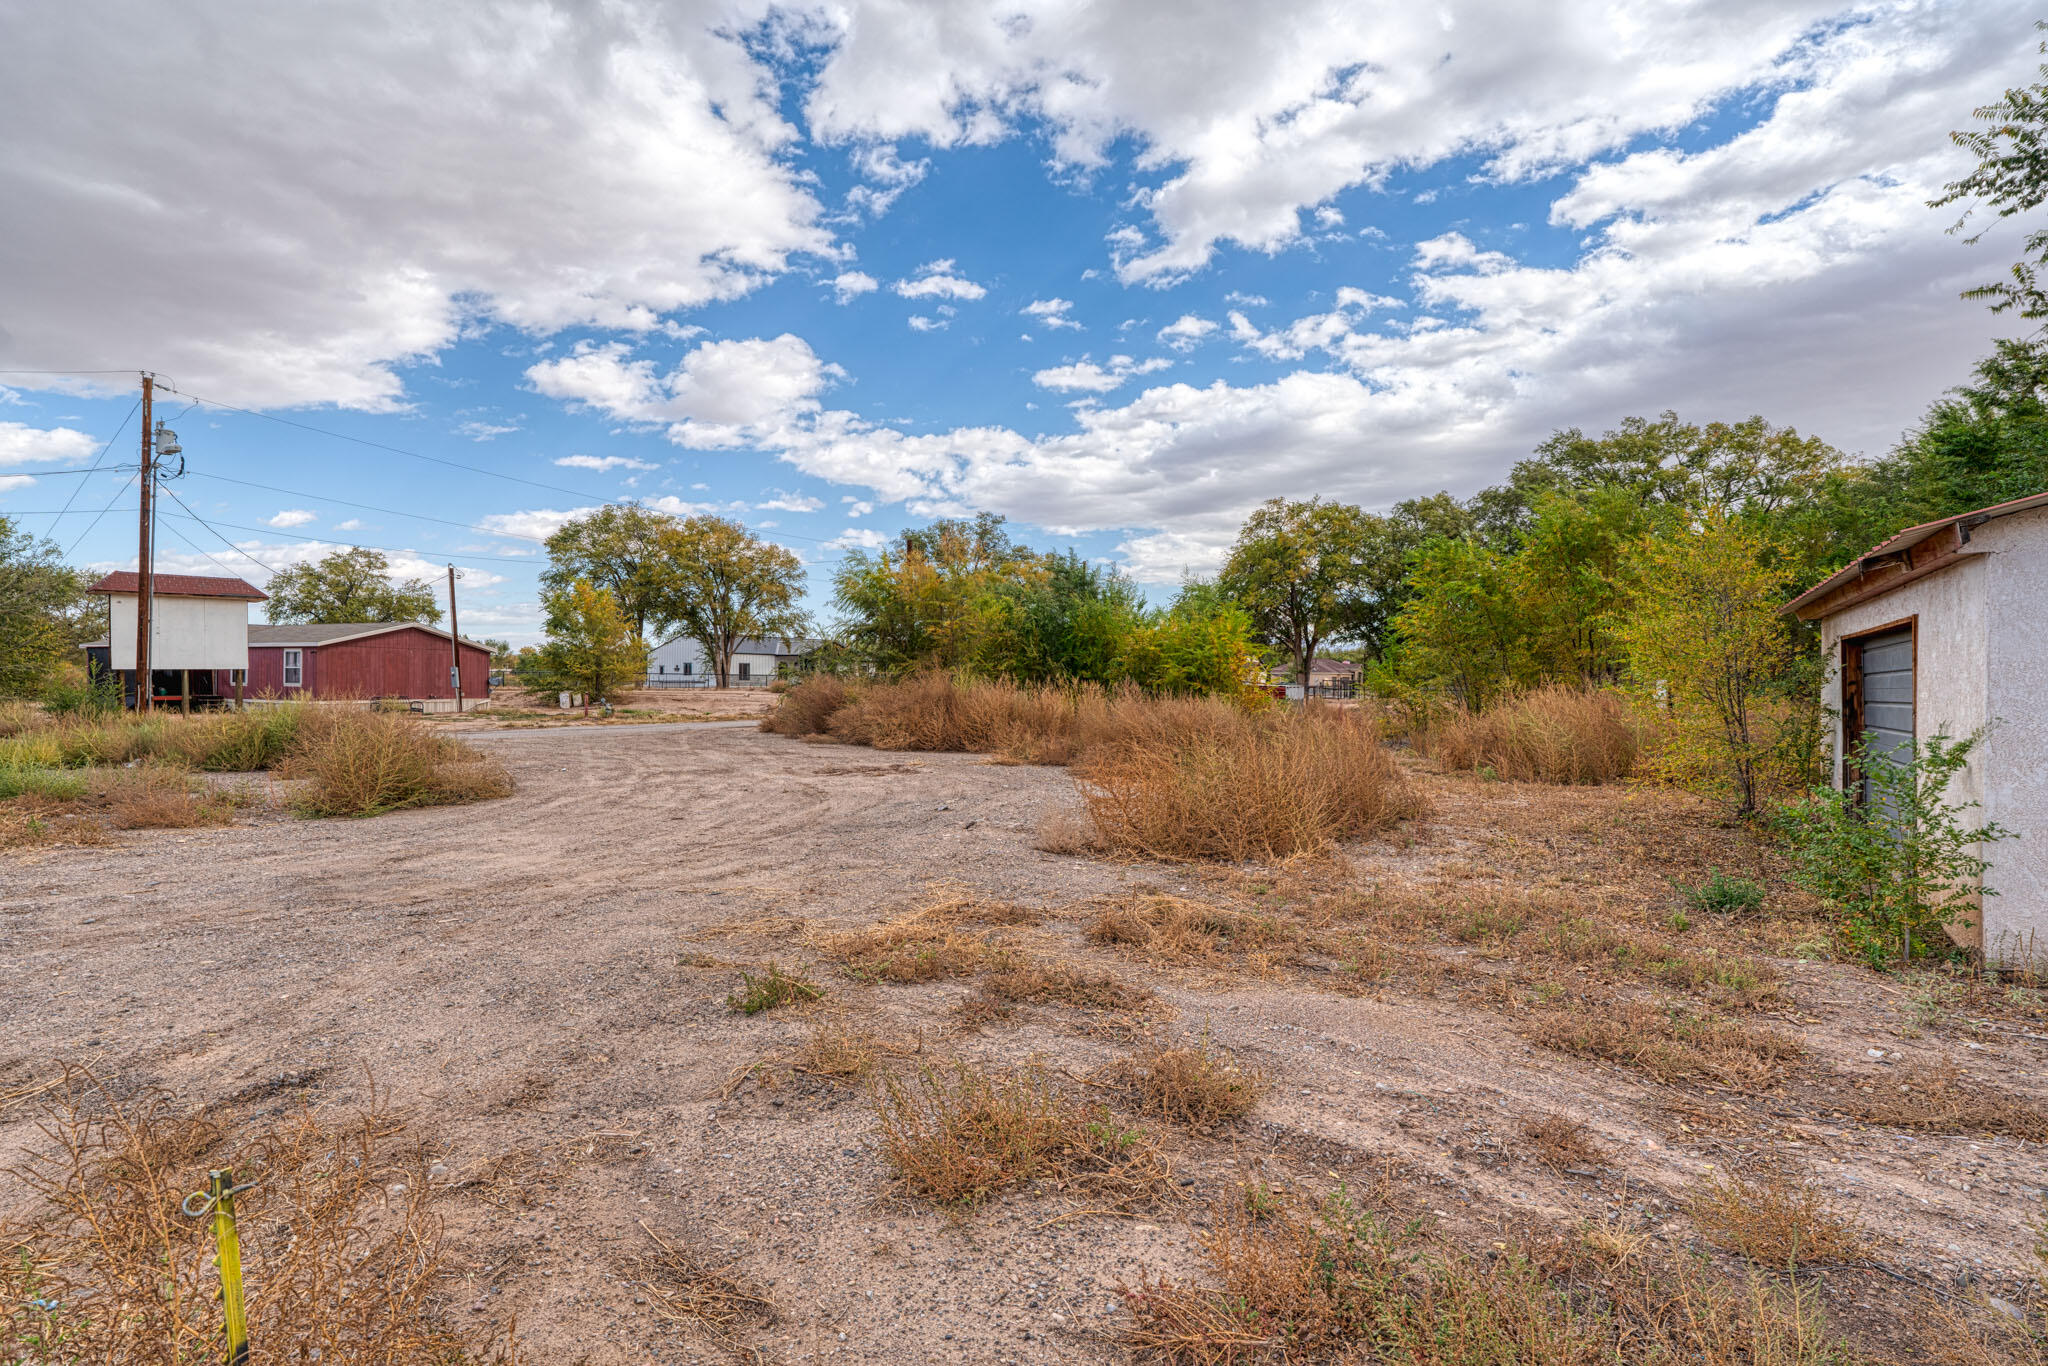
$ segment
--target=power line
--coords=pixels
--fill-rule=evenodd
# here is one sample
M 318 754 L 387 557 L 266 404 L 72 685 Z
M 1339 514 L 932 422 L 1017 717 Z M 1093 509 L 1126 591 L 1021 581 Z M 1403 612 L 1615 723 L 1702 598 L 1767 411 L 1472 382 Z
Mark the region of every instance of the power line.
M 126 491 L 129 486 L 135 483 L 139 475 L 138 470 L 117 490 L 113 496 L 74 541 L 71 546 L 65 553 L 65 559 L 69 559 L 79 546 L 90 534 L 100 521 L 112 507 L 112 503 L 120 498 Z
M 128 413 L 121 421 L 115 432 L 103 444 L 93 463 L 95 468 L 101 464 L 116 439 L 125 432 L 126 423 L 140 407 L 141 400 L 138 396 Z M 67 514 L 76 498 L 83 488 L 85 481 L 81 479 L 80 484 L 74 488 L 63 509 L 58 512 L 53 519 L 49 530 L 53 532 L 61 517 Z
M 206 521 L 186 508 L 192 520 L 198 521 L 212 529 L 223 527 L 251 532 L 260 536 L 275 536 L 281 539 L 311 544 L 343 544 L 400 555 L 419 555 L 427 553 L 417 548 L 398 548 L 368 544 L 351 538 L 343 542 L 324 537 L 311 537 L 294 535 L 275 528 L 255 527 L 223 521 L 216 523 Z M 477 554 L 453 557 L 458 564 L 481 560 L 533 566 L 537 561 L 529 557 L 496 556 Z
M 266 573 L 274 575 L 277 571 L 260 561 L 226 537 L 210 523 L 191 510 L 172 489 L 165 487 L 162 492 L 168 493 L 179 506 L 185 509 L 187 516 L 209 530 L 229 548 L 263 569 Z
M 199 396 L 172 386 L 166 386 L 183 396 L 209 406 L 258 418 L 301 430 L 486 476 L 591 500 L 601 504 L 611 502 L 610 498 L 585 491 L 528 479 L 494 470 L 423 453 L 372 440 L 330 430 Z
M 193 541 L 172 524 L 166 527 L 170 531 L 195 552 L 226 574 L 232 577 L 239 577 L 235 572 Z
M 505 531 L 434 516 L 365 504 L 328 495 L 286 488 L 190 469 L 189 474 L 290 496 L 337 504 L 343 506 L 448 525 L 483 535 L 512 539 L 523 539 L 544 545 L 546 538 Z

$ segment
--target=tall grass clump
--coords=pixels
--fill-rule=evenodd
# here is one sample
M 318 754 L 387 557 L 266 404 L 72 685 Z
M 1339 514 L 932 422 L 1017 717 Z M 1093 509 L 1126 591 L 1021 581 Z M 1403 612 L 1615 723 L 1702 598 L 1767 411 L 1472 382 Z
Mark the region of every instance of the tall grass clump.
M 302 814 L 321 816 L 367 816 L 412 807 L 454 804 L 493 799 L 511 794 L 512 779 L 500 764 L 468 746 L 432 732 L 406 717 L 348 709 L 310 713 L 300 721 L 299 742 L 281 766 L 282 776 L 309 781 L 294 803 Z
M 1371 723 L 1336 710 L 1309 709 L 1257 716 L 1245 715 L 1229 728 L 1174 741 L 1162 737 L 1092 746 L 1073 767 L 1089 813 L 1109 847 L 1150 858 L 1246 860 L 1279 858 L 1323 851 L 1338 840 L 1374 833 L 1422 812 L 1423 800 L 1381 743 Z
M 1424 719 L 1414 738 L 1418 750 L 1454 771 L 1487 771 L 1500 779 L 1575 784 L 1601 783 L 1626 777 L 1635 764 L 1641 740 L 1627 701 L 1614 693 L 1552 685 L 1516 695 L 1478 713 L 1461 707 L 1438 709 Z

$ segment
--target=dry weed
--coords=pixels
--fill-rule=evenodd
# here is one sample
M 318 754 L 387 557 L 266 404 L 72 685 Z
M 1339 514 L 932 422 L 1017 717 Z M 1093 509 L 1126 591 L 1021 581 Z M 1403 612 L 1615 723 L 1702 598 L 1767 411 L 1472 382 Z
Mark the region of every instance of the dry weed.
M 2048 1114 L 2033 1104 L 1985 1082 L 1968 1078 L 1951 1064 L 1938 1067 L 1912 1066 L 1896 1069 L 1876 1078 L 1871 1092 L 1852 1092 L 1841 1101 L 1844 1109 L 1865 1122 L 1925 1132 L 2003 1134 L 2037 1143 L 2048 1142 Z
M 194 792 L 190 773 L 182 766 L 149 760 L 133 768 L 113 770 L 98 784 L 99 794 L 117 827 L 135 829 L 174 829 L 226 824 L 232 819 L 233 803 L 224 796 Z
M 1269 1088 L 1268 1078 L 1256 1070 L 1240 1067 L 1228 1053 L 1205 1037 L 1193 1043 L 1176 1046 L 1153 1044 L 1105 1070 L 1106 1081 L 1128 1094 L 1141 1113 L 1153 1113 L 1202 1132 L 1250 1113 Z
M 964 1209 L 1033 1180 L 1084 1186 L 1093 1200 L 1123 1206 L 1170 1190 L 1170 1170 L 1156 1142 L 1144 1130 L 1120 1124 L 1105 1107 L 1088 1107 L 1057 1090 L 1042 1069 L 1032 1066 L 999 1077 L 958 1061 L 949 1069 L 925 1067 L 910 1081 L 885 1076 L 876 1098 L 878 1137 L 884 1154 L 909 1189 L 941 1206 Z
M 307 787 L 294 801 L 301 814 L 317 816 L 367 816 L 410 807 L 466 803 L 505 797 L 513 791 L 510 776 L 499 762 L 406 716 L 345 708 L 330 708 L 308 713 L 299 724 L 297 746 L 280 766 L 283 777 L 307 780 Z
M 1659 1081 L 1673 1082 L 1701 1076 L 1737 1087 L 1765 1085 L 1780 1074 L 1786 1063 L 1804 1054 L 1798 1040 L 1776 1031 L 1677 1010 L 1659 1010 L 1640 1003 L 1600 1001 L 1586 997 L 1568 1007 L 1542 1010 L 1520 1027 L 1523 1036 L 1543 1046 L 1640 1068 Z
M 237 1197 L 251 1338 L 258 1360 L 346 1362 L 366 1366 L 445 1366 L 482 1359 L 511 1360 L 512 1348 L 480 1331 L 447 1326 L 433 1311 L 441 1228 L 429 1211 L 423 1155 L 403 1142 L 403 1124 L 379 1109 L 346 1117 L 301 1110 L 260 1132 L 242 1135 L 206 1115 L 182 1111 L 162 1092 L 120 1098 L 76 1072 L 41 1126 L 52 1151 L 9 1173 L 25 1189 L 31 1206 L 0 1233 L 0 1359 L 155 1366 L 225 1358 L 225 1334 L 212 1259 L 211 1220 L 183 1218 L 179 1202 L 206 1185 L 208 1168 L 232 1168 L 238 1182 L 255 1182 Z
M 1037 824 L 1033 847 L 1039 851 L 1059 855 L 1078 855 L 1102 852 L 1106 847 L 1099 833 L 1085 811 L 1066 806 L 1049 809 Z
M 1750 1179 L 1739 1175 L 1703 1179 L 1688 1192 L 1687 1210 L 1696 1226 L 1712 1243 L 1762 1265 L 1789 1269 L 1804 1265 L 1839 1262 L 1858 1258 L 1867 1246 L 1868 1236 L 1849 1221 L 1811 1180 L 1770 1173 Z
M 1190 965 L 1219 963 L 1252 953 L 1301 948 L 1309 938 L 1301 924 L 1273 916 L 1249 914 L 1162 892 L 1141 890 L 1094 901 L 1095 914 L 1084 934 L 1089 942 L 1126 951 L 1151 962 Z
M 1570 1168 L 1595 1168 L 1605 1165 L 1607 1158 L 1605 1153 L 1591 1138 L 1587 1127 L 1583 1121 L 1558 1111 L 1550 1111 L 1539 1117 L 1524 1120 L 1521 1126 L 1521 1136 L 1528 1144 L 1534 1157 L 1556 1173 Z
M 919 1045 L 896 1042 L 867 1032 L 823 1022 L 813 1030 L 791 1059 L 791 1068 L 800 1073 L 848 1082 L 865 1082 L 872 1076 L 884 1057 L 912 1055 L 921 1050 Z
M 1149 858 L 1171 860 L 1274 860 L 1326 850 L 1337 841 L 1375 833 L 1422 812 L 1422 799 L 1368 724 L 1340 712 L 1314 709 L 1247 718 L 1233 730 L 1197 739 L 1155 743 L 1125 742 L 1089 749 L 1073 766 L 1089 812 L 1108 847 Z
M 656 1315 L 669 1321 L 698 1325 L 722 1346 L 732 1347 L 734 1330 L 748 1326 L 764 1326 L 776 1320 L 776 1308 L 763 1289 L 740 1277 L 730 1265 L 716 1265 L 662 1237 L 643 1220 L 637 1222 L 654 1249 L 636 1264 L 639 1288 L 644 1290 Z
M 1261 1362 L 1402 1362 L 1443 1366 L 1607 1366 L 1621 1361 L 1693 1366 L 1846 1366 L 1863 1359 L 1826 1328 L 1812 1290 L 1781 1290 L 1756 1278 L 1741 1286 L 1721 1280 L 1697 1262 L 1661 1267 L 1642 1258 L 1640 1241 L 1596 1261 L 1590 1283 L 1568 1267 L 1554 1280 L 1546 1249 L 1504 1247 L 1488 1258 L 1473 1257 L 1428 1239 L 1417 1224 L 1400 1227 L 1357 1209 L 1341 1191 L 1316 1207 L 1268 1194 L 1257 1202 L 1221 1202 L 1201 1245 L 1214 1280 L 1206 1285 L 1155 1279 L 1122 1290 L 1132 1323 L 1120 1336 L 1141 1359 L 1208 1366 Z
M 759 722 L 762 731 L 793 737 L 823 735 L 829 718 L 849 701 L 851 691 L 845 682 L 833 675 L 820 673 L 806 679 L 784 692 L 775 709 Z
M 1552 685 L 1510 698 L 1479 714 L 1459 708 L 1437 711 L 1415 734 L 1416 749 L 1454 771 L 1480 771 L 1500 779 L 1572 784 L 1609 782 L 1626 776 L 1633 768 L 1640 744 L 1639 730 L 1624 698 L 1612 693 Z

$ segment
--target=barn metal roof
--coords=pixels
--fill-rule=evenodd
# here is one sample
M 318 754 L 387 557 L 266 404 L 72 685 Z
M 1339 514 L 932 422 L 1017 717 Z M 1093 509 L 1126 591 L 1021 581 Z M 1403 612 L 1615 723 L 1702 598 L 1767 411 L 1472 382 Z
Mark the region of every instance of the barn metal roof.
M 310 648 L 407 629 L 416 629 L 446 639 L 450 636 L 446 630 L 420 622 L 402 621 L 379 623 L 291 623 L 271 625 L 251 625 L 248 629 L 248 644 L 253 647 L 295 647 Z M 490 652 L 491 646 L 463 637 L 462 644 Z
M 199 597 L 241 599 L 249 601 L 267 601 L 267 595 L 240 578 L 157 573 L 153 577 L 153 594 L 158 597 Z M 139 575 L 134 571 L 114 571 L 86 589 L 89 594 L 133 594 L 139 592 Z
M 1972 528 L 1994 519 L 2042 507 L 2048 507 L 2048 490 L 2040 493 L 1907 528 L 1895 534 L 1792 600 L 1781 611 L 1788 614 L 1802 614 L 1801 610 L 1840 588 L 1860 580 L 1875 571 L 1895 564 L 1915 547 L 1951 528 L 1957 529 L 1964 541 Z M 1901 576 L 1901 584 L 1910 580 Z

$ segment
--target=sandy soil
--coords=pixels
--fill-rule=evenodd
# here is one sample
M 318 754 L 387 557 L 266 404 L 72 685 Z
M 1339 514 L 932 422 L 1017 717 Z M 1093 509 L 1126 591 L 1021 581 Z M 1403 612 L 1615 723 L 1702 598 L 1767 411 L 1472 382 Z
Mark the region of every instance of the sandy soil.
M 1211 873 L 1043 854 L 1033 844 L 1043 813 L 1074 798 L 1064 770 L 993 766 L 974 756 L 880 754 L 704 725 L 475 732 L 518 778 L 516 796 L 488 806 L 313 823 L 272 815 L 222 830 L 123 833 L 114 845 L 7 856 L 0 870 L 0 1094 L 71 1059 L 204 1105 L 283 1090 L 358 1105 L 373 1079 L 430 1139 L 445 1175 L 453 1312 L 517 1325 L 533 1360 L 626 1363 L 721 1359 L 713 1339 L 655 1317 L 633 1285 L 641 1222 L 765 1285 L 780 1314 L 742 1337 L 765 1361 L 1113 1361 L 1118 1287 L 1148 1273 L 1191 1274 L 1205 1202 L 1255 1175 L 1286 1185 L 1389 1182 L 1401 1201 L 1481 1240 L 1500 1226 L 1641 1218 L 1684 1243 L 1676 1193 L 1701 1172 L 1742 1162 L 1763 1133 L 1883 1237 L 1883 1261 L 1914 1281 L 2016 1294 L 2045 1172 L 2041 1148 L 2007 1139 L 1903 1135 L 1708 1088 L 1680 1091 L 1526 1045 L 1502 1018 L 1447 1001 L 1334 994 L 1287 979 L 1152 971 L 1084 944 L 1077 902 L 1140 885 L 1204 897 L 1221 885 Z M 1055 911 L 1052 920 L 1014 932 L 1032 951 L 1095 964 L 1155 988 L 1181 1030 L 1203 1030 L 1281 1083 L 1248 1122 L 1218 1135 L 1170 1138 L 1179 1192 L 1134 1218 L 1091 1215 L 1071 1192 L 1033 1188 L 956 1219 L 903 1196 L 873 1147 L 873 1112 L 858 1091 L 748 1066 L 794 1048 L 818 1019 L 856 1019 L 938 1055 L 1017 1065 L 1037 1056 L 1077 1076 L 1120 1055 L 1126 1042 L 1072 1011 L 1040 1007 L 977 1031 L 948 1015 L 965 986 L 865 987 L 833 977 L 812 948 L 817 930 L 859 927 L 914 906 L 950 884 Z M 1953 1059 L 2039 1101 L 2048 1090 L 2048 1039 L 1907 1029 L 1903 1005 L 1853 966 L 1786 962 L 1796 1006 L 1780 1022 L 1801 1031 L 1820 1066 L 1863 1077 L 1911 1060 Z M 1476 864 L 1488 831 L 1528 795 L 1438 782 L 1439 818 L 1424 831 L 1351 853 L 1360 880 Z M 1617 1156 L 1602 1170 L 1554 1173 L 1527 1159 L 1518 1120 L 1556 1109 L 1583 1119 Z M 806 963 L 832 994 L 820 1005 L 742 1018 L 726 1008 L 738 968 Z M 1895 1319 L 1906 1282 L 1879 1270 L 1838 1270 L 1824 1280 L 1831 1309 Z M 38 1144 L 31 1105 L 0 1106 L 0 1165 Z M 465 1183 L 519 1153 L 533 1157 L 510 1182 Z M 1740 1105 L 1752 1128 L 1703 1124 L 1702 1111 Z M 1587 829 L 1619 827 L 1609 807 L 1586 806 Z

